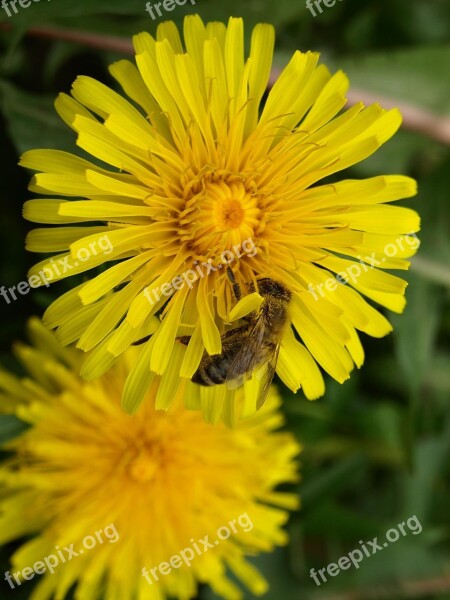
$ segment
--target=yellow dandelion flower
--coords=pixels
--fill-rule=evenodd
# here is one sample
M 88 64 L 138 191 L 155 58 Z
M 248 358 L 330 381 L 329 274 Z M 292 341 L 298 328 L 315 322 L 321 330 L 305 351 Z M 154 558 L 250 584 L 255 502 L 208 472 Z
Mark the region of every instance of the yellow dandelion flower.
M 88 355 L 81 374 L 89 380 L 105 373 L 131 344 L 145 340 L 125 388 L 123 404 L 131 412 L 137 407 L 151 384 L 157 385 L 156 407 L 167 408 L 179 390 L 185 390 L 188 405 L 201 408 L 211 420 L 235 393 L 224 385 L 201 386 L 199 397 L 198 386 L 191 381 L 205 357 L 222 354 L 224 333 L 237 326 L 229 324 L 261 309 L 257 282 L 266 277 L 286 286 L 292 294 L 278 358 L 277 374 L 294 392 L 301 388 L 310 400 L 325 393 L 320 368 L 342 384 L 365 359 L 358 332 L 381 338 L 392 329 L 388 321 L 363 296 L 395 312 L 403 311 L 406 282 L 385 270 L 407 268 L 417 246 L 418 216 L 412 209 L 390 205 L 394 201 L 416 195 L 416 183 L 406 176 L 394 175 L 320 183 L 326 178 L 370 156 L 396 132 L 402 120 L 399 111 L 358 104 L 342 113 L 349 81 L 342 71 L 332 75 L 314 52 L 295 52 L 263 103 L 272 63 L 275 29 L 264 23 L 254 27 L 248 59 L 244 55 L 243 20 L 231 17 L 228 25 L 216 22 L 204 24 L 198 15 L 184 20 L 184 46 L 174 22 L 160 24 L 155 39 L 146 32 L 135 36 L 136 65 L 123 59 L 109 67 L 124 95 L 84 75 L 74 82 L 70 96 L 63 94 L 56 101 L 57 112 L 77 134 L 77 145 L 95 158 L 92 162 L 53 149 L 25 152 L 21 164 L 38 172 L 32 179 L 31 190 L 48 197 L 27 202 L 23 213 L 28 220 L 59 226 L 32 230 L 26 244 L 31 251 L 60 253 L 36 265 L 31 272 L 37 285 L 104 265 L 108 268 L 59 298 L 47 311 L 43 319 L 63 344 L 74 342 Z M 254 412 L 259 388 L 255 377 L 245 384 L 245 415 Z M 237 306 L 229 276 L 229 265 L 244 296 Z M 176 340 L 184 337 L 188 347 Z
M 36 319 L 31 322 L 34 346 L 17 346 L 17 353 L 30 375 L 22 380 L 1 371 L 2 412 L 13 412 L 30 427 L 6 446 L 12 454 L 0 467 L 0 543 L 30 536 L 12 557 L 12 568 L 5 576 L 13 590 L 36 577 L 36 572 L 43 575 L 29 596 L 30 600 L 63 599 L 74 585 L 77 600 L 164 600 L 167 596 L 186 600 L 196 595 L 197 584 L 206 583 L 219 595 L 230 600 L 243 597 L 239 587 L 229 578 L 230 572 L 253 593 L 262 594 L 268 589 L 265 579 L 245 558 L 287 543 L 287 536 L 282 527 L 290 510 L 298 507 L 297 495 L 274 490 L 281 483 L 296 482 L 298 445 L 290 433 L 277 431 L 283 422 L 277 394 L 273 391 L 261 413 L 233 428 L 205 423 L 201 413 L 190 411 L 178 400 L 169 411 L 156 411 L 152 401 L 145 402 L 138 415 L 128 416 L 120 407 L 121 389 L 137 353 L 130 348 L 107 375 L 88 383 L 77 375 L 76 364 L 80 362 L 79 350 L 60 348 L 53 335 Z

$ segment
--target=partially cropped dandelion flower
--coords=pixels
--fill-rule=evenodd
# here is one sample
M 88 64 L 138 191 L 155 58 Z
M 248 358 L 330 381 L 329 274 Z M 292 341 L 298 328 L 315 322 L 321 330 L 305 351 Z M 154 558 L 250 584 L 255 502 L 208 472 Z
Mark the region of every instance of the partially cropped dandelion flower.
M 53 150 L 34 150 L 23 155 L 22 165 L 39 172 L 32 179 L 31 190 L 49 197 L 26 202 L 24 214 L 31 221 L 61 226 L 31 231 L 27 242 L 30 251 L 62 253 L 33 267 L 32 274 L 55 280 L 105 264 L 108 268 L 63 296 L 47 310 L 44 320 L 64 344 L 76 341 L 89 355 L 81 373 L 89 380 L 106 371 L 129 345 L 147 338 L 126 386 L 124 403 L 128 410 L 135 410 L 151 383 L 158 385 L 157 406 L 166 409 L 179 389 L 185 389 L 190 398 L 194 384 L 190 381 L 203 356 L 221 353 L 221 336 L 228 326 L 235 301 L 225 265 L 229 263 L 242 290 L 264 276 L 281 282 L 292 291 L 288 323 L 283 336 L 276 373 L 294 392 L 301 387 L 309 399 L 324 394 L 324 382 L 319 366 L 339 382 L 345 381 L 354 367 L 363 364 L 364 354 L 357 331 L 379 338 L 392 330 L 389 323 L 363 296 L 395 312 L 403 311 L 406 282 L 385 269 L 407 269 L 417 246 L 409 234 L 419 230 L 419 217 L 413 210 L 389 204 L 416 194 L 416 183 L 400 174 L 320 184 L 322 180 L 369 157 L 396 132 L 402 120 L 398 110 L 358 104 L 341 114 L 349 81 L 341 71 L 332 76 L 314 52 L 296 52 L 262 103 L 271 70 L 274 41 L 274 27 L 262 23 L 253 30 L 249 58 L 244 58 L 243 20 L 231 17 L 228 26 L 215 22 L 205 25 L 197 15 L 184 20 L 184 47 L 174 22 L 160 24 L 156 40 L 145 32 L 134 37 L 137 69 L 130 61 L 115 62 L 109 70 L 128 98 L 89 77 L 78 77 L 69 96 L 62 94 L 56 101 L 57 112 L 78 133 L 77 144 L 102 164 Z M 223 385 L 200 389 L 203 406 L 222 405 L 234 394 Z M 255 411 L 255 387 L 249 386 L 245 412 Z M 177 342 L 177 336 L 192 336 L 188 348 Z M 395 244 L 395 254 L 384 252 Z M 256 306 L 247 301 L 247 313 Z
M 129 349 L 108 374 L 90 383 L 78 378 L 76 368 L 80 351 L 58 347 L 53 335 L 36 320 L 32 322 L 34 347 L 20 346 L 16 351 L 30 375 L 22 380 L 0 371 L 1 411 L 13 412 L 30 427 L 6 446 L 13 455 L 0 465 L 0 544 L 25 536 L 29 537 L 13 556 L 9 577 L 15 590 L 26 581 L 19 572 L 51 555 L 69 557 L 66 547 L 78 553 L 43 574 L 29 600 L 63 599 L 74 585 L 76 600 L 163 600 L 168 597 L 184 600 L 195 596 L 198 583 L 207 583 L 219 596 L 232 600 L 243 596 L 230 574 L 255 594 L 266 592 L 266 580 L 247 560 L 245 555 L 256 555 L 288 542 L 283 527 L 290 510 L 298 507 L 297 495 L 275 490 L 279 484 L 296 481 L 298 445 L 289 433 L 276 431 L 283 423 L 277 394 L 273 391 L 258 417 L 240 422 L 236 428 L 205 423 L 200 412 L 189 411 L 178 399 L 169 411 L 156 411 L 152 401 L 145 402 L 138 415 L 128 416 L 120 407 L 121 390 L 137 351 Z M 189 564 L 183 562 L 150 582 L 142 574 L 180 554 L 187 547 L 195 553 Z M 200 539 L 211 545 L 206 550 Z

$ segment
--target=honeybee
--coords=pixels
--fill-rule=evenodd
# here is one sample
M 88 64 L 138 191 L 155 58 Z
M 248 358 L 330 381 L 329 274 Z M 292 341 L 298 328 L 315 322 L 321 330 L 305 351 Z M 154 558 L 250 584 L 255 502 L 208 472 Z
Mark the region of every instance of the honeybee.
M 195 383 L 205 386 L 211 386 L 226 383 L 229 388 L 237 388 L 256 371 L 261 381 L 259 388 L 257 402 L 257 409 L 261 407 L 266 399 L 275 372 L 283 330 L 287 320 L 287 308 L 292 296 L 290 290 L 283 284 L 268 278 L 264 278 L 257 281 L 258 293 L 263 297 L 263 301 L 258 311 L 253 312 L 243 318 L 246 323 L 228 331 L 221 336 L 222 344 L 222 353 L 213 355 L 204 355 L 198 368 L 191 379 Z M 239 285 L 235 280 L 230 268 L 228 273 L 232 283 L 235 297 L 237 301 L 242 297 Z M 186 346 L 189 342 L 191 336 L 184 336 L 177 339 Z M 255 291 L 253 284 L 249 288 L 250 292 Z

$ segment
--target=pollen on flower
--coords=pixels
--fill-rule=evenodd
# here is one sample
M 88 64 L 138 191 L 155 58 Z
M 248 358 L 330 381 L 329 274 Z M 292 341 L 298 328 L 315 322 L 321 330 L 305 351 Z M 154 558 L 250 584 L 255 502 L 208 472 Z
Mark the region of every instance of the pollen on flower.
M 245 213 L 241 203 L 235 196 L 234 193 L 231 197 L 225 198 L 217 203 L 216 212 L 217 224 L 220 228 L 220 229 L 225 231 L 235 229 L 241 225 Z
M 128 468 L 129 473 L 133 479 L 139 482 L 148 482 L 153 479 L 158 468 L 158 464 L 155 459 L 152 453 L 147 450 L 143 450 L 130 461 Z
M 262 208 L 258 194 L 254 192 L 254 188 L 240 180 L 219 179 L 212 181 L 205 178 L 199 191 L 193 193 L 187 201 L 185 209 L 180 216 L 180 237 L 188 242 L 192 255 L 196 259 L 202 258 L 206 256 L 214 261 L 219 254 L 225 249 L 231 249 L 233 245 L 239 244 L 246 239 L 255 239 L 257 234 L 261 229 Z M 192 193 L 196 188 L 191 188 Z

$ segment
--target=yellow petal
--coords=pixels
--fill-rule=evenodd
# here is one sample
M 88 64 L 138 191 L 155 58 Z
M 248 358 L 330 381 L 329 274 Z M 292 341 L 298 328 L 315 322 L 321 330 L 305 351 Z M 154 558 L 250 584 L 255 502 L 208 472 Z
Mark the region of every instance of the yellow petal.
M 233 322 L 246 316 L 259 308 L 264 299 L 256 291 L 243 297 L 232 309 L 229 314 L 229 322 Z

